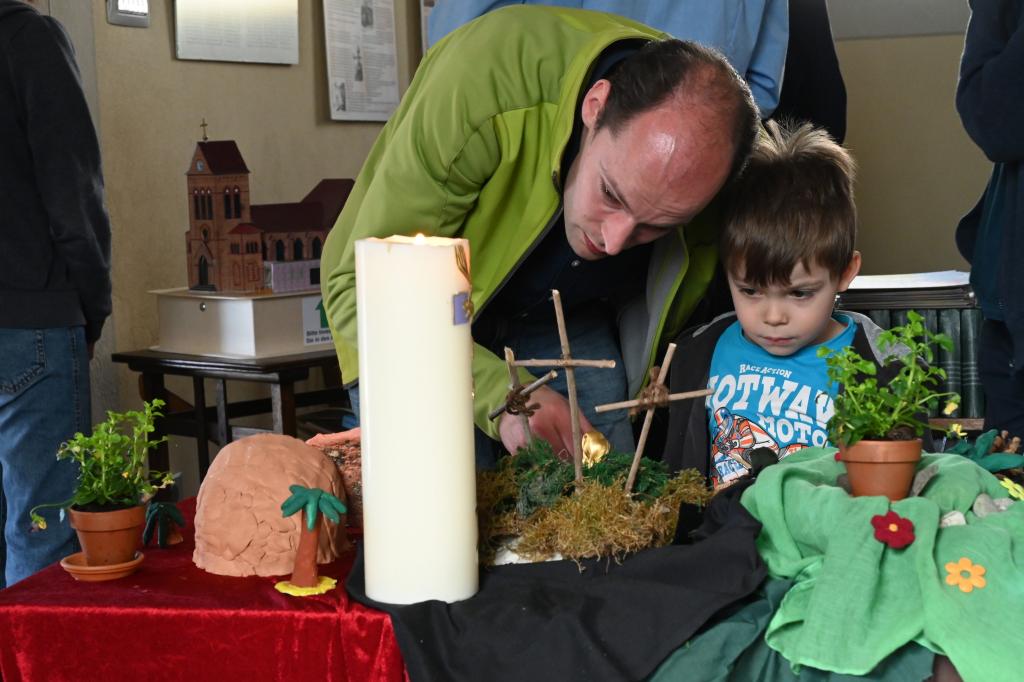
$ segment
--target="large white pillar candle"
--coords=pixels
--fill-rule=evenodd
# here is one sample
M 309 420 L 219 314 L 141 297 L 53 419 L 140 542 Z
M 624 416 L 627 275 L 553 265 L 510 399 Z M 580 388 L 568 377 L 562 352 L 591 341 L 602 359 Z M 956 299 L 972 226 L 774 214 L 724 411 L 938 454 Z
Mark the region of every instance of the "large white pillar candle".
M 355 243 L 363 486 L 365 587 L 367 596 L 380 602 L 404 604 L 434 599 L 449 602 L 470 598 L 478 589 L 476 490 L 473 421 L 472 351 L 469 262 L 469 243 L 463 239 L 397 236 L 384 239 L 363 239 Z

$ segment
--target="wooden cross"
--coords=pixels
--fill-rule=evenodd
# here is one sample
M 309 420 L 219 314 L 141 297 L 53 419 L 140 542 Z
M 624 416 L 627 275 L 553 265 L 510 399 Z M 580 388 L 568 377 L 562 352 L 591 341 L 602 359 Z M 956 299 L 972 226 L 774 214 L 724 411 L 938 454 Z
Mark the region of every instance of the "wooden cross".
M 527 386 L 522 386 L 519 380 L 518 371 L 516 370 L 514 352 L 506 346 L 505 351 L 506 364 L 509 374 L 510 382 L 509 386 L 510 392 L 504 403 L 494 409 L 488 414 L 488 418 L 493 420 L 507 410 L 514 397 L 521 396 L 525 399 L 537 389 L 557 377 L 557 372 L 552 370 Z M 532 435 L 529 426 L 529 414 L 520 412 L 518 414 L 528 444 L 532 439 Z
M 552 296 L 562 353 L 559 359 L 548 359 L 514 360 L 509 367 L 563 367 L 566 374 L 573 444 L 573 453 L 576 483 L 582 483 L 582 437 L 579 418 L 580 413 L 575 381 L 575 367 L 615 368 L 616 364 L 614 360 L 576 360 L 571 357 L 570 349 L 559 291 L 552 289 Z
M 607 404 L 595 407 L 595 411 L 600 413 L 618 409 L 624 409 L 636 407 L 646 407 L 646 412 L 640 436 L 625 486 L 625 491 L 629 494 L 632 490 L 649 433 L 655 409 L 664 405 L 649 398 L 639 399 Z M 673 355 L 677 344 L 670 343 L 667 349 L 656 379 L 653 386 L 663 387 Z M 714 392 L 711 388 L 675 394 L 666 394 L 665 403 L 673 401 L 706 396 Z
M 207 125 L 208 125 L 205 120 L 204 116 L 201 123 L 201 127 L 203 131 L 202 141 L 207 141 L 208 139 L 206 132 Z

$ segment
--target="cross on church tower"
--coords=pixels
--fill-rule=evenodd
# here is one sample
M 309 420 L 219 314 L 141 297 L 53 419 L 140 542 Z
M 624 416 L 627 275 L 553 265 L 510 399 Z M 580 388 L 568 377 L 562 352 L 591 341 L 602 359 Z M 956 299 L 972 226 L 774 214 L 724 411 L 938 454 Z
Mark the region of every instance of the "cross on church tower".
M 205 120 L 204 116 L 201 123 L 202 133 L 202 141 L 208 141 L 207 132 L 206 134 L 206 129 L 208 125 Z

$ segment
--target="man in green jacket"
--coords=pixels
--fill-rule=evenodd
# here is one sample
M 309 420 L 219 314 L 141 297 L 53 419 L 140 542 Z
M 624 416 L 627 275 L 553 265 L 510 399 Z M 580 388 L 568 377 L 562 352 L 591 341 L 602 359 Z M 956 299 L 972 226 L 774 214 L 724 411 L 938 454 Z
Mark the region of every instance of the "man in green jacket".
M 374 145 L 323 252 L 323 294 L 343 376 L 350 385 L 358 379 L 354 244 L 357 239 L 419 233 L 468 239 L 471 246 L 475 394 L 474 415 L 477 428 L 512 452 L 526 440 L 517 420 L 505 415 L 495 424 L 486 415 L 504 400 L 508 382 L 501 351 L 507 344 L 521 357 L 554 357 L 560 350 L 549 297 L 551 287 L 561 290 L 574 357 L 618 360 L 616 370 L 577 371 L 583 431 L 598 426 L 619 450 L 632 450 L 632 431 L 621 414 L 601 422 L 592 406 L 638 393 L 663 342 L 679 332 L 704 295 L 715 268 L 717 223 L 706 207 L 744 163 L 757 130 L 756 109 L 747 86 L 720 55 L 612 14 L 538 6 L 513 6 L 491 12 L 453 32 L 427 53 L 402 101 Z M 531 429 L 559 450 L 573 451 L 567 399 L 554 388 L 542 388 L 532 395 L 540 407 L 530 418 Z

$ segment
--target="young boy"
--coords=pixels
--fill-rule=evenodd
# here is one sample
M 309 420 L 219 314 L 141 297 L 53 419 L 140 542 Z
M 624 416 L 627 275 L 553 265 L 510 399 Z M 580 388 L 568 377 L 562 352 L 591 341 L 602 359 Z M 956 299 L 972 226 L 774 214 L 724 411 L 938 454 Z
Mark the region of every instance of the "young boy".
M 671 404 L 664 459 L 672 470 L 697 467 L 717 488 L 745 475 L 751 467 L 751 451 L 769 447 L 780 459 L 804 447 L 828 445 L 827 423 L 833 411 L 834 387 L 828 384 L 825 361 L 816 354 L 821 345 L 836 349 L 852 344 L 864 357 L 882 359 L 874 340 L 881 330 L 863 315 L 833 311 L 838 292 L 845 291 L 860 269 L 861 255 L 855 250 L 856 214 L 852 188 L 855 166 L 849 154 L 825 133 L 807 124 L 789 130 L 770 121 L 744 173 L 733 188 L 727 207 L 720 248 L 735 311 L 681 335 L 669 378 L 672 393 L 706 386 L 715 392 L 704 401 L 692 400 Z

